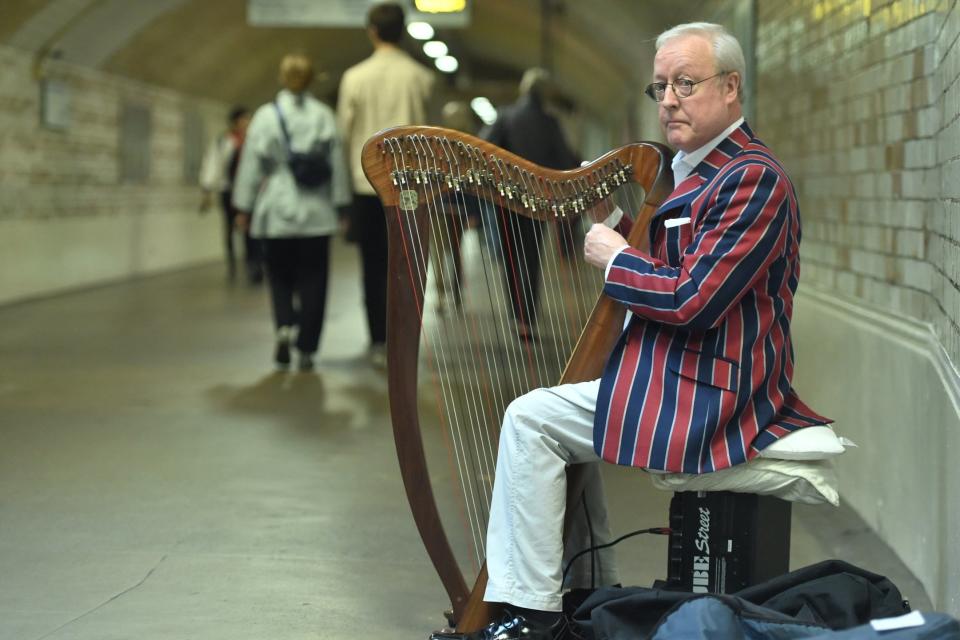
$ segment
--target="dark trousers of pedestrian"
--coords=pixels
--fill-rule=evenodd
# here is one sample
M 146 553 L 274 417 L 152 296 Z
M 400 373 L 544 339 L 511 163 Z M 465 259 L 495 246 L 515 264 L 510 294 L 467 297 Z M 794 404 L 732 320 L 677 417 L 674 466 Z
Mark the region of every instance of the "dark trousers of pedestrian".
M 234 240 L 236 231 L 235 227 L 236 211 L 232 205 L 230 191 L 225 191 L 220 193 L 221 205 L 224 216 L 224 233 L 225 251 L 229 277 L 233 280 L 236 275 L 236 253 Z M 249 231 L 244 231 L 244 254 L 243 259 L 245 264 L 247 277 L 251 283 L 257 283 L 262 280 L 263 272 L 263 259 L 260 240 L 250 237 Z
M 299 326 L 296 347 L 301 353 L 312 354 L 317 351 L 324 318 L 328 284 L 330 235 L 317 237 L 273 238 L 264 240 L 265 260 L 274 320 L 275 328 Z
M 505 211 L 498 211 L 498 224 L 501 241 L 504 270 L 514 317 L 520 327 L 521 336 L 534 326 L 537 317 L 540 283 L 541 261 L 541 249 L 544 238 L 544 222 L 513 214 Z
M 384 346 L 386 339 L 387 251 L 388 246 L 385 214 L 379 198 L 355 193 L 351 213 L 349 238 L 357 243 L 361 254 L 363 277 L 364 301 L 371 343 L 375 347 Z

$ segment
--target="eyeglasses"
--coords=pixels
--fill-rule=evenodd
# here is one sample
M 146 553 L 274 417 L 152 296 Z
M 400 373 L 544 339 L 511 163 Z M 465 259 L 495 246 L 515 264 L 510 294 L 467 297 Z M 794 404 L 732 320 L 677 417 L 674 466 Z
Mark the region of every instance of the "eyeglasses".
M 650 84 L 645 88 L 644 93 L 657 103 L 662 102 L 665 96 L 667 86 L 670 86 L 677 98 L 686 98 L 692 95 L 695 86 L 701 83 L 728 73 L 729 72 L 723 71 L 698 81 L 693 81 L 686 78 L 679 78 L 672 83 L 656 82 Z

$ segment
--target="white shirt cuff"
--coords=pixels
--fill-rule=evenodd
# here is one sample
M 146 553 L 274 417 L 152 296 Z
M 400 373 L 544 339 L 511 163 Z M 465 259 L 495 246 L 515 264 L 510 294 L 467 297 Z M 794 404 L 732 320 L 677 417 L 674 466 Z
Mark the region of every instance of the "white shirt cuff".
M 619 254 L 623 251 L 628 248 L 628 245 L 624 245 L 624 246 L 617 250 L 611 257 L 606 266 L 605 271 L 605 275 L 604 277 L 605 281 L 608 279 L 609 273 L 613 262 Z

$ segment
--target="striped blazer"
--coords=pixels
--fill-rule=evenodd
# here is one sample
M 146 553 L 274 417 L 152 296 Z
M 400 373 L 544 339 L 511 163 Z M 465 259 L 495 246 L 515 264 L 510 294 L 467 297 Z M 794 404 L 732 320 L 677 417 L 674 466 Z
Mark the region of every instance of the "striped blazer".
M 800 220 L 795 190 L 783 167 L 744 123 L 714 149 L 658 208 L 650 227 L 650 254 L 629 247 L 612 261 L 604 286 L 605 293 L 626 306 L 634 314 L 612 352 L 600 383 L 594 433 L 595 449 L 604 461 L 670 472 L 706 473 L 748 461 L 777 439 L 799 428 L 832 422 L 808 408 L 792 389 L 793 357 L 790 329 L 793 300 L 799 277 Z M 665 228 L 664 219 L 689 217 L 691 222 Z

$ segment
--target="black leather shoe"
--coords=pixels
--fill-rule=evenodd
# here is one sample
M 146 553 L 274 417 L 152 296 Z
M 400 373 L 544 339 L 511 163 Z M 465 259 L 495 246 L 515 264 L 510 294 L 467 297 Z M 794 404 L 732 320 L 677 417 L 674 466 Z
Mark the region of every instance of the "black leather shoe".
M 431 635 L 430 640 L 559 640 L 565 637 L 566 623 L 562 620 L 550 626 L 539 625 L 532 621 L 528 621 L 522 616 L 514 616 L 507 614 L 503 620 L 491 624 L 483 629 L 469 634 L 449 633 L 438 632 Z

